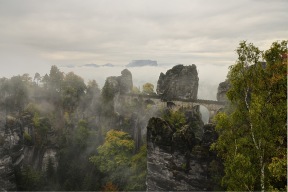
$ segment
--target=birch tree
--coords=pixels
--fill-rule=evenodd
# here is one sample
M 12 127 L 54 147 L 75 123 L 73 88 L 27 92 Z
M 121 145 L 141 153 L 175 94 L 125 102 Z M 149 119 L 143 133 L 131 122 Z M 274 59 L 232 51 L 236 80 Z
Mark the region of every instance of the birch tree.
M 231 87 L 227 94 L 230 104 L 226 111 L 218 114 L 215 118 L 216 122 L 216 129 L 220 135 L 218 141 L 211 147 L 217 150 L 219 154 L 224 160 L 225 172 L 223 183 L 229 190 L 243 190 L 248 191 L 261 190 L 261 191 L 278 189 L 282 190 L 286 188 L 287 140 L 286 134 L 287 122 L 286 111 L 287 113 L 287 84 L 287 41 L 273 43 L 270 49 L 264 52 L 260 50 L 252 44 L 247 44 L 244 40 L 237 49 L 238 59 L 236 64 L 230 67 L 228 77 Z

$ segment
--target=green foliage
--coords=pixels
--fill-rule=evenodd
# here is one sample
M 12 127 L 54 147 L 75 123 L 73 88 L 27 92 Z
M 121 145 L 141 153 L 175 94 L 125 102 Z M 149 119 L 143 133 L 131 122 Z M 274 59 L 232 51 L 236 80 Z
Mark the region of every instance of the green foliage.
M 235 154 L 237 155 L 232 156 L 226 160 L 224 165 L 225 167 L 225 175 L 223 179 L 223 183 L 227 185 L 229 191 L 237 191 L 241 190 L 250 191 L 254 191 L 254 188 L 256 177 L 254 177 L 256 171 L 252 164 L 250 158 L 239 153 Z
M 109 103 L 110 102 L 114 99 L 115 93 L 115 91 L 113 85 L 107 80 L 106 80 L 101 92 L 102 98 L 105 103 Z
M 41 82 L 41 77 L 39 73 L 37 71 L 34 76 L 34 81 L 36 81 L 37 86 L 40 80 Z
M 197 141 L 195 137 L 195 135 L 192 129 L 189 125 L 186 125 L 179 129 L 174 133 L 172 138 L 173 142 L 177 143 L 177 145 L 175 147 L 179 149 L 179 150 L 184 152 L 188 151 L 191 152 L 192 148 L 196 145 Z
M 93 81 L 89 81 L 87 85 L 87 91 L 85 97 L 83 97 L 82 102 L 82 106 L 81 106 L 83 109 L 84 110 L 90 109 L 91 111 L 100 112 L 97 109 L 99 104 L 100 94 L 100 90 L 98 86 L 98 85 L 94 79 Z
M 43 189 L 44 179 L 43 174 L 40 172 L 39 172 L 28 166 L 24 166 L 20 174 L 20 180 L 18 185 L 20 190 L 27 191 L 38 191 Z
M 30 82 L 28 81 L 29 79 L 27 75 L 22 75 L 24 76 L 13 76 L 11 79 L 1 78 L 0 85 L 0 100 L 1 104 L 5 107 L 6 110 L 11 111 L 22 111 L 26 104 L 28 99 L 28 87 Z
M 168 110 L 170 111 L 165 112 L 163 117 L 165 121 L 169 123 L 169 125 L 175 129 L 175 130 L 179 130 L 180 128 L 186 124 L 186 121 L 184 113 L 180 111 Z
M 101 91 L 101 97 L 103 102 L 101 106 L 102 112 L 104 115 L 108 116 L 113 115 L 114 111 L 114 104 L 113 99 L 114 101 L 115 93 L 116 93 L 112 84 L 107 80 L 106 80 L 104 85 Z
M 99 167 L 100 171 L 104 172 L 109 174 L 108 181 L 112 181 L 115 185 L 116 184 L 121 190 L 126 184 L 130 173 L 126 170 L 131 166 L 131 159 L 134 148 L 134 142 L 131 138 L 129 134 L 121 131 L 113 130 L 109 130 L 106 135 L 104 144 L 98 147 L 97 152 L 98 150 L 98 155 L 95 155 L 89 158 L 90 162 Z
M 47 178 L 51 178 L 49 179 L 53 178 L 55 173 L 53 159 L 52 161 L 51 157 L 49 157 L 46 170 L 46 174 Z
M 41 127 L 40 126 L 40 124 L 39 113 L 34 113 L 33 122 L 34 126 L 37 128 Z
M 135 86 L 133 86 L 132 91 L 132 93 L 136 94 L 140 94 L 141 93 L 139 88 L 138 88 Z
M 142 92 L 145 94 L 155 94 L 154 89 L 154 85 L 150 83 L 145 83 L 142 88 Z
M 39 113 L 35 112 L 32 120 L 35 128 L 35 140 L 38 147 L 42 147 L 45 143 L 47 139 L 47 134 L 48 132 L 51 128 L 50 120 L 48 118 L 42 117 L 40 119 Z
M 48 79 L 44 79 L 44 81 L 48 81 L 48 85 L 49 89 L 53 91 L 54 92 L 60 92 L 61 90 L 61 88 L 64 76 L 63 72 L 60 71 L 57 66 L 53 65 L 54 66 L 51 66 L 49 77 L 44 77 Z
M 80 120 L 78 123 L 77 130 L 76 128 L 75 135 L 75 141 L 77 145 L 81 148 L 82 148 L 86 147 L 88 138 L 89 138 L 90 133 L 89 131 L 87 122 L 83 120 Z
M 209 164 L 208 172 L 212 179 L 214 183 L 213 187 L 213 191 L 224 191 L 224 190 L 221 186 L 221 184 L 222 178 L 224 174 L 223 171 L 224 169 L 222 163 L 218 159 L 216 160 L 212 160 Z
M 29 145 L 33 144 L 32 138 L 25 130 L 23 134 L 24 140 L 24 142 Z
M 268 168 L 272 176 L 273 177 L 278 181 L 284 180 L 287 175 L 287 171 L 286 173 L 287 167 L 287 159 L 286 154 L 282 154 L 284 155 L 279 157 L 274 157 L 273 156 L 272 161 L 268 166 Z
M 36 72 L 32 83 L 32 78 L 27 74 L 10 78 L 0 78 L 0 107 L 6 114 L 14 117 L 19 114 L 19 118 L 23 124 L 23 128 L 30 130 L 23 132 L 24 143 L 33 146 L 34 151 L 33 158 L 39 154 L 42 154 L 43 149 L 57 146 L 57 169 L 54 168 L 54 161 L 49 159 L 46 169 L 43 173 L 30 167 L 24 167 L 17 177 L 17 189 L 33 191 L 38 190 L 75 190 L 100 191 L 107 184 L 111 183 L 112 189 L 122 190 L 126 188 L 130 179 L 133 186 L 131 189 L 145 189 L 146 159 L 132 160 L 134 149 L 134 141 L 128 134 L 120 131 L 114 131 L 113 135 L 108 132 L 107 141 L 103 142 L 103 135 L 111 125 L 115 125 L 119 129 L 131 132 L 131 116 L 134 110 L 138 108 L 138 102 L 131 103 L 127 103 L 123 118 L 123 123 L 118 119 L 121 117 L 114 112 L 114 100 L 115 91 L 112 84 L 106 84 L 102 90 L 102 96 L 96 81 L 89 81 L 86 88 L 84 80 L 80 77 L 72 73 L 65 74 L 59 70 L 56 66 L 52 66 L 50 72 L 42 77 Z M 95 153 L 101 163 L 94 164 L 90 163 L 89 158 Z M 0 135 L 0 143 L 5 144 L 5 138 Z M 108 161 L 108 168 L 104 167 Z M 22 108 L 26 110 L 21 113 Z
M 73 112 L 78 104 L 81 98 L 84 94 L 85 89 L 86 91 L 86 86 L 83 79 L 72 72 L 70 72 L 65 76 L 61 87 L 62 89 L 62 100 L 64 108 L 70 112 Z
M 144 145 L 142 145 L 138 153 L 136 154 L 132 157 L 131 176 L 129 177 L 129 181 L 127 187 L 126 185 L 125 190 L 132 191 L 145 191 L 146 189 L 146 184 L 147 166 L 147 147 L 145 143 Z
M 50 79 L 48 75 L 46 73 L 41 80 L 41 81 L 43 84 L 44 89 L 46 89 L 47 91 L 49 84 L 49 79 Z
M 238 56 L 238 60 L 235 65 L 231 66 L 228 76 L 231 87 L 227 94 L 227 96 L 231 103 L 229 107 L 229 113 L 220 113 L 214 118 L 217 124 L 216 129 L 220 136 L 217 142 L 212 146 L 224 160 L 225 170 L 225 175 L 222 182 L 227 186 L 228 190 L 263 190 L 271 188 L 285 188 L 286 184 L 284 180 L 286 171 L 277 171 L 280 167 L 285 169 L 287 168 L 280 165 L 284 163 L 281 159 L 286 159 L 287 143 L 285 139 L 286 135 L 287 120 L 286 116 L 287 108 L 287 98 L 286 94 L 287 90 L 287 78 L 286 74 L 287 70 L 287 40 L 280 43 L 274 42 L 269 50 L 263 52 L 253 45 L 242 42 L 237 50 Z M 260 62 L 262 58 L 266 63 Z M 280 178 L 281 182 L 275 183 Z
M 106 135 L 104 144 L 98 147 L 98 155 L 96 156 L 92 156 L 90 159 L 91 162 L 95 164 L 99 164 L 99 167 L 101 171 L 106 172 L 111 172 L 115 171 L 118 167 L 125 166 L 129 166 L 130 163 L 129 163 L 132 153 L 134 149 L 134 142 L 131 138 L 129 134 L 121 131 L 113 130 L 109 130 Z

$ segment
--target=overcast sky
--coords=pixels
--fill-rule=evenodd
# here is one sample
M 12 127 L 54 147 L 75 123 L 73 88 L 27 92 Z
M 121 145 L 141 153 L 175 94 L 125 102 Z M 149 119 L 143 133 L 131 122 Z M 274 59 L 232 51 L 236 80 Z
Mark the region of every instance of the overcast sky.
M 209 77 L 213 80 L 213 74 L 220 73 L 225 78 L 228 66 L 233 64 L 236 59 L 235 50 L 241 40 L 248 40 L 263 50 L 268 48 L 273 41 L 288 39 L 288 0 L 282 0 L 232 0 L 123 0 L 7 0 L 0 0 L 0 77 L 22 74 L 28 72 L 33 74 L 37 71 L 42 74 L 49 71 L 51 65 L 57 65 L 65 70 L 73 70 L 83 76 L 87 72 L 88 78 L 99 75 L 121 74 L 121 67 L 136 59 L 148 59 L 155 60 L 162 65 L 182 63 L 188 65 L 194 63 L 203 75 L 203 81 Z M 119 66 L 118 70 L 98 68 L 94 75 L 89 72 L 77 69 L 64 69 L 67 66 L 80 66 L 89 63 L 102 64 L 111 63 Z M 149 77 L 149 71 L 140 68 L 141 74 L 146 73 Z M 204 71 L 211 69 L 209 73 Z M 137 79 L 136 74 L 132 77 Z M 219 72 L 216 71 L 219 65 Z M 220 81 L 219 77 L 216 82 Z

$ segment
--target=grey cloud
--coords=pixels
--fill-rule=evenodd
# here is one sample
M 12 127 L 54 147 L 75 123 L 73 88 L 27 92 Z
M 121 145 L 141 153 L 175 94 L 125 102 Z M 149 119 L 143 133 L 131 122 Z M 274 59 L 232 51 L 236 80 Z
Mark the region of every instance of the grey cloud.
M 276 39 L 287 38 L 288 27 L 285 23 L 288 18 L 288 13 L 286 9 L 288 1 L 259 1 L 255 0 L 233 1 L 226 0 L 214 1 L 197 1 L 183 0 L 179 1 L 155 0 L 151 1 L 127 0 L 118 1 L 104 0 L 87 0 L 83 1 L 77 0 L 55 0 L 47 1 L 27 0 L 22 3 L 15 0 L 4 1 L 0 0 L 0 44 L 21 46 L 32 51 L 29 59 L 23 57 L 23 63 L 31 62 L 33 56 L 48 63 L 63 66 L 70 64 L 75 65 L 82 63 L 106 63 L 111 62 L 116 65 L 122 65 L 134 59 L 148 58 L 163 63 L 206 63 L 227 65 L 235 60 L 234 52 L 240 40 L 247 40 L 263 46 L 263 50 Z M 4 60 L 0 58 L 0 64 Z M 15 52 L 10 54 L 16 56 Z M 5 45 L 0 48 L 5 49 Z

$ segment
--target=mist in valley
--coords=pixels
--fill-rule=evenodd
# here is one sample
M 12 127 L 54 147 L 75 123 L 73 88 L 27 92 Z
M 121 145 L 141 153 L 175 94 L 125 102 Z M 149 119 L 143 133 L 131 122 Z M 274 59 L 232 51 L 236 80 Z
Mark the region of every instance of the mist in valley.
M 247 0 L 243 1 L 155 0 L 84 0 L 70 0 L 46 1 L 26 0 L 22 2 L 0 0 L 0 191 L 235 191 L 287 191 L 287 61 L 288 1 L 279 0 L 269 1 Z

